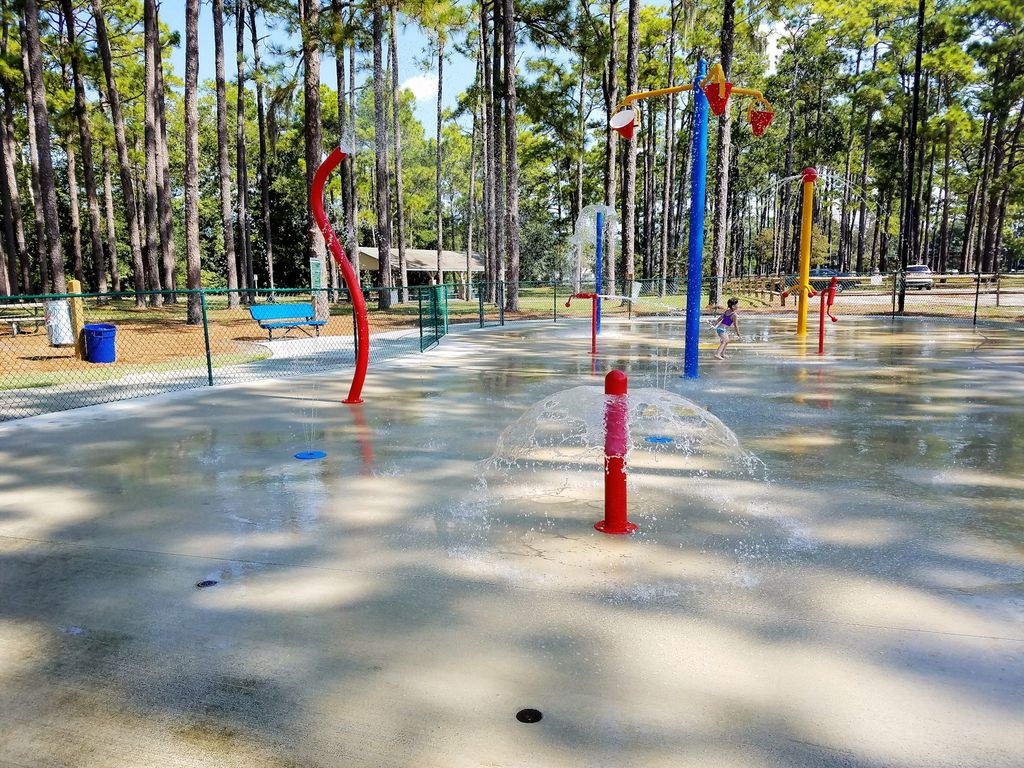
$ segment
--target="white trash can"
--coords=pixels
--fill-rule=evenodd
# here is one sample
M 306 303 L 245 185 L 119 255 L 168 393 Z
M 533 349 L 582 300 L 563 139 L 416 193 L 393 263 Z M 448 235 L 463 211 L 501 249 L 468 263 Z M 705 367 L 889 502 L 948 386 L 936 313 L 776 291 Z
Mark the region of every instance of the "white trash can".
M 49 342 L 51 346 L 71 346 L 75 344 L 74 332 L 71 319 L 70 304 L 67 299 L 53 300 L 45 302 L 44 311 L 45 324 Z

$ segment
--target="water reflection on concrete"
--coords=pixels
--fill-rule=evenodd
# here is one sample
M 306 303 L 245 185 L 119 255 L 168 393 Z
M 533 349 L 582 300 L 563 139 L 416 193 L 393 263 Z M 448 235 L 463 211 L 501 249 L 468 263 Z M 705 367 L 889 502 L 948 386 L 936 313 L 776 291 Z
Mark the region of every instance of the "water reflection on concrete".
M 503 430 L 554 393 L 594 385 L 587 323 L 453 333 L 438 349 L 371 371 L 361 409 L 341 407 L 346 375 L 265 383 L 59 414 L 0 427 L 0 687 L 0 761 L 20 765 L 679 766 L 1011 766 L 1023 763 L 1024 681 L 1024 483 L 1024 353 L 1012 331 L 966 328 L 941 321 L 846 318 L 830 328 L 826 356 L 792 337 L 792 320 L 743 317 L 747 338 L 724 364 L 705 356 L 699 380 L 681 379 L 682 322 L 605 323 L 595 370 L 624 369 L 635 388 L 660 387 L 706 408 L 738 437 L 736 452 L 678 452 L 637 440 L 630 461 L 632 538 L 603 537 L 591 528 L 602 513 L 599 455 L 573 465 L 540 454 L 496 472 L 486 465 Z M 526 727 L 513 718 L 524 706 L 543 710 L 543 721 Z M 310 447 L 328 453 L 317 463 L 291 458 Z

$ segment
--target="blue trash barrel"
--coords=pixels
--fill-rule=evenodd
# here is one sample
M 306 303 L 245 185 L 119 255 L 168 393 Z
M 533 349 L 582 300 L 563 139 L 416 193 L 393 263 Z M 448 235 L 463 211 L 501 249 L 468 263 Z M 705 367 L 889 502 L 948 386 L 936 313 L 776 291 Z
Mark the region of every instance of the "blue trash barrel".
M 92 363 L 112 363 L 116 360 L 115 348 L 116 326 L 109 324 L 86 324 L 83 329 L 85 344 L 85 360 Z

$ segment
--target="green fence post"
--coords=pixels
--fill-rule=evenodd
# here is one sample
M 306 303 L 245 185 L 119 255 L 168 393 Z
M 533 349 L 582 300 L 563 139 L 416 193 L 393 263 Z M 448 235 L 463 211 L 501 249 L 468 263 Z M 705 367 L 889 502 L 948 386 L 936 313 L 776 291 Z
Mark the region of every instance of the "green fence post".
M 442 315 L 443 323 L 443 327 L 444 335 L 447 335 L 449 328 L 449 317 L 448 302 L 449 292 L 446 287 L 444 294 L 443 317 Z M 452 285 L 452 290 L 454 291 L 456 286 Z
M 552 316 L 553 322 L 557 322 L 557 282 L 553 280 L 552 283 L 553 295 Z
M 208 386 L 214 386 L 211 348 L 210 343 L 208 321 L 206 298 L 205 291 L 200 290 L 200 299 L 203 325 L 204 339 L 208 378 Z
M 896 296 L 897 288 L 898 272 L 894 271 L 893 276 L 893 284 L 891 312 L 891 320 L 893 323 L 895 319 L 896 309 Z
M 479 327 L 484 328 L 484 287 L 487 283 L 478 283 L 477 286 L 479 313 Z
M 499 319 L 500 326 L 505 326 L 504 311 L 504 282 L 498 282 L 498 297 Z
M 433 302 L 434 326 L 434 331 L 435 341 L 439 341 L 441 334 L 441 316 L 440 318 L 442 296 L 446 294 L 446 288 L 444 284 L 440 284 L 436 290 Z
M 418 289 L 417 292 L 418 307 L 419 319 L 420 351 L 423 352 L 423 324 L 424 320 L 423 313 L 423 295 L 422 289 Z
M 978 310 L 980 291 L 981 275 L 982 277 L 980 261 L 979 258 L 978 267 L 978 271 L 976 277 L 976 291 L 974 304 L 973 319 L 972 323 L 975 327 L 977 324 Z

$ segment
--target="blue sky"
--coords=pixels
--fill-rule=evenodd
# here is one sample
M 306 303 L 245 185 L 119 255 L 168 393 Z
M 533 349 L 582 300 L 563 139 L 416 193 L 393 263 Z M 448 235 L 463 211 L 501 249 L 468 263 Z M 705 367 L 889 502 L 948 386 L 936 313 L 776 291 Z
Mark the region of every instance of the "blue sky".
M 398 42 L 400 83 L 416 95 L 416 114 L 429 138 L 435 135 L 437 82 L 435 65 L 431 62 L 431 71 L 426 71 L 421 64 L 430 56 L 427 38 L 412 24 L 399 29 Z M 454 51 L 453 45 L 448 45 L 450 56 L 445 63 L 443 102 L 446 108 L 454 107 L 457 95 L 466 89 L 473 80 L 475 63 Z M 200 53 L 200 80 L 214 80 L 213 32 L 212 9 L 208 3 L 203 3 L 200 12 L 199 45 Z M 177 75 L 184 78 L 184 43 L 185 21 L 184 2 L 164 2 L 161 6 L 161 20 L 170 29 L 181 33 L 182 45 L 173 51 L 170 57 Z M 261 57 L 266 61 L 272 58 L 269 51 L 270 44 L 288 48 L 298 48 L 298 37 L 290 35 L 282 25 L 275 29 L 266 28 L 264 19 L 259 17 L 261 44 Z M 229 50 L 226 56 L 227 78 L 234 79 L 234 60 L 235 30 L 227 18 L 225 24 L 225 43 Z M 321 81 L 332 88 L 336 88 L 336 71 L 333 57 L 325 53 L 321 65 Z M 372 66 L 372 51 L 360 51 L 358 61 L 360 67 Z M 246 30 L 246 53 L 251 54 L 250 33 Z M 367 77 L 367 71 L 360 71 L 357 82 L 362 83 Z

